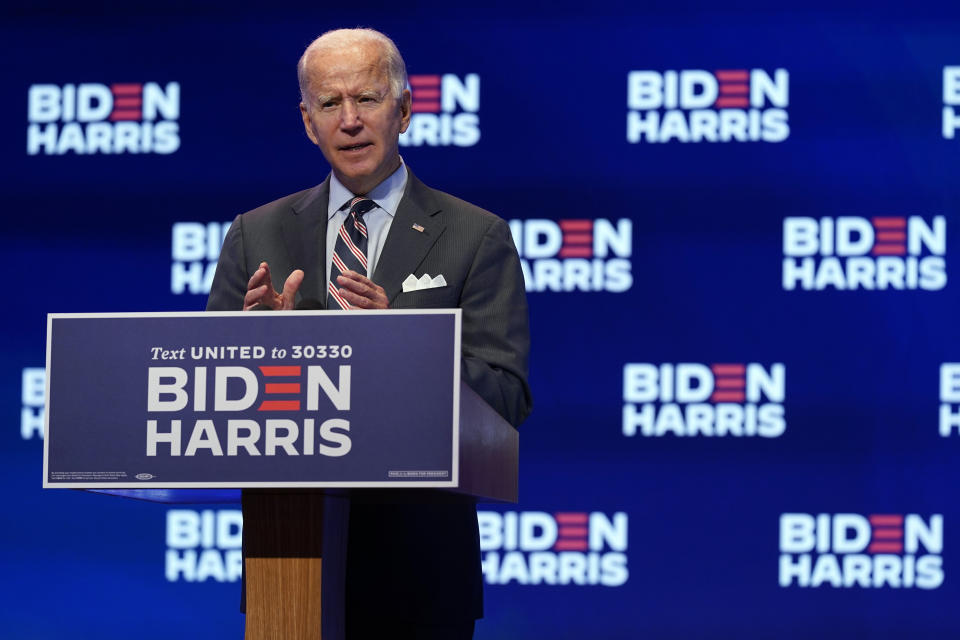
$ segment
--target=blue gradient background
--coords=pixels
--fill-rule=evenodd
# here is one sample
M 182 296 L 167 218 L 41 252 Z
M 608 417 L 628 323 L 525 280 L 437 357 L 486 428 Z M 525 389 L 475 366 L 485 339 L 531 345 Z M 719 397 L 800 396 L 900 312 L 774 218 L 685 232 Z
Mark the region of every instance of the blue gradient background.
M 533 415 L 522 427 L 521 501 L 516 510 L 625 512 L 629 515 L 628 581 L 622 586 L 489 586 L 476 638 L 746 638 L 953 637 L 959 635 L 957 571 L 956 436 L 941 438 L 937 430 L 939 365 L 960 360 L 956 331 L 960 186 L 956 180 L 960 142 L 941 137 L 942 68 L 960 64 L 960 11 L 952 4 L 867 5 L 739 3 L 735 6 L 660 2 L 629 8 L 614 4 L 492 3 L 467 8 L 433 2 L 398 4 L 174 2 L 143 11 L 122 3 L 77 4 L 49 1 L 0 8 L 0 63 L 6 99 L 0 101 L 0 146 L 6 303 L 0 372 L 0 471 L 6 502 L 0 510 L 0 635 L 12 638 L 240 638 L 239 584 L 167 582 L 164 576 L 166 506 L 77 492 L 40 490 L 42 440 L 20 438 L 21 370 L 44 365 L 46 313 L 202 310 L 205 296 L 170 293 L 171 227 L 176 221 L 226 222 L 239 212 L 320 182 L 329 168 L 302 132 L 294 67 L 305 45 L 326 29 L 361 24 L 383 30 L 397 41 L 411 74 L 481 75 L 480 142 L 474 147 L 404 147 L 403 158 L 422 180 L 509 218 L 632 218 L 634 285 L 625 293 L 531 293 Z M 944 584 L 938 589 L 781 589 L 777 583 L 778 518 L 783 512 L 944 514 Z M 621 434 L 622 366 L 630 362 L 784 362 L 787 430 L 781 438 L 626 438 Z M 784 291 L 781 286 L 782 221 L 785 216 L 946 216 L 948 285 L 940 291 Z M 628 71 L 726 68 L 788 69 L 790 138 L 780 143 L 629 144 L 624 140 Z M 172 155 L 26 156 L 27 90 L 32 83 L 180 82 L 180 149 Z

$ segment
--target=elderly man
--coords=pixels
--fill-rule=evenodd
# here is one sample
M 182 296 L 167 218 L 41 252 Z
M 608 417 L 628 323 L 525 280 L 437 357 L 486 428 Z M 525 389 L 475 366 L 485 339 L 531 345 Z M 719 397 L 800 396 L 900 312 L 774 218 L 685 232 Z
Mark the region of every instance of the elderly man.
M 506 223 L 495 215 L 421 183 L 404 164 L 398 153 L 398 137 L 410 125 L 411 105 L 404 63 L 394 43 L 382 33 L 366 29 L 328 31 L 308 46 L 297 67 L 302 98 L 300 108 L 307 136 L 319 147 L 333 171 L 321 185 L 287 196 L 237 217 L 226 237 L 207 306 L 208 310 L 323 308 L 331 309 L 462 308 L 462 378 L 511 424 L 519 425 L 530 412 L 531 398 L 526 379 L 529 342 L 526 300 L 520 262 Z M 459 496 L 430 497 L 414 492 L 374 492 L 353 499 L 350 509 L 346 594 L 347 637 L 434 638 L 472 638 L 475 619 L 482 616 L 482 583 L 475 504 Z M 403 293 L 402 282 L 410 275 L 444 276 L 445 286 Z

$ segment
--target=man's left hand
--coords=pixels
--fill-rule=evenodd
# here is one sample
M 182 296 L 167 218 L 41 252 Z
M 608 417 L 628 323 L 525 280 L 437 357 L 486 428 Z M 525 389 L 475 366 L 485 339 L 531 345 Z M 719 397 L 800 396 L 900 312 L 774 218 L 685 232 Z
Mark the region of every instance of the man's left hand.
M 340 295 L 353 307 L 365 309 L 388 309 L 388 301 L 384 289 L 366 277 L 348 269 L 336 278 Z

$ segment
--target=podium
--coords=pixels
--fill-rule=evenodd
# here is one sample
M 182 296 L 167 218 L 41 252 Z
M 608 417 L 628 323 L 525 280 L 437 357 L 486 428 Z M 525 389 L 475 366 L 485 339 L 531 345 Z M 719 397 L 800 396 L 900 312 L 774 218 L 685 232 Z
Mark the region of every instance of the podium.
M 95 314 L 52 314 L 48 317 L 46 433 L 44 448 L 44 487 L 81 489 L 164 502 L 205 501 L 211 492 L 243 490 L 247 640 L 339 638 L 343 635 L 343 590 L 349 497 L 365 490 L 414 489 L 428 502 L 449 491 L 488 501 L 517 501 L 518 434 L 460 378 L 460 310 L 418 310 L 414 311 L 334 312 Z

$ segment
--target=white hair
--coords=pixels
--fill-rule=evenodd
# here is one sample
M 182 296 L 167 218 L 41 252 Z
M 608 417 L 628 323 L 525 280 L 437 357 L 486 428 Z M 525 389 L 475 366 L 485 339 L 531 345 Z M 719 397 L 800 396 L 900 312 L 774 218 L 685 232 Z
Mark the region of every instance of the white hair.
M 339 29 L 326 32 L 314 40 L 306 49 L 299 60 L 297 67 L 297 72 L 301 98 L 304 104 L 309 104 L 309 80 L 306 68 L 309 56 L 320 51 L 337 50 L 360 43 L 376 43 L 382 50 L 382 60 L 385 65 L 390 89 L 394 97 L 399 100 L 407 85 L 407 76 L 405 64 L 397 47 L 389 37 L 378 31 L 368 28 L 357 28 L 355 29 Z

